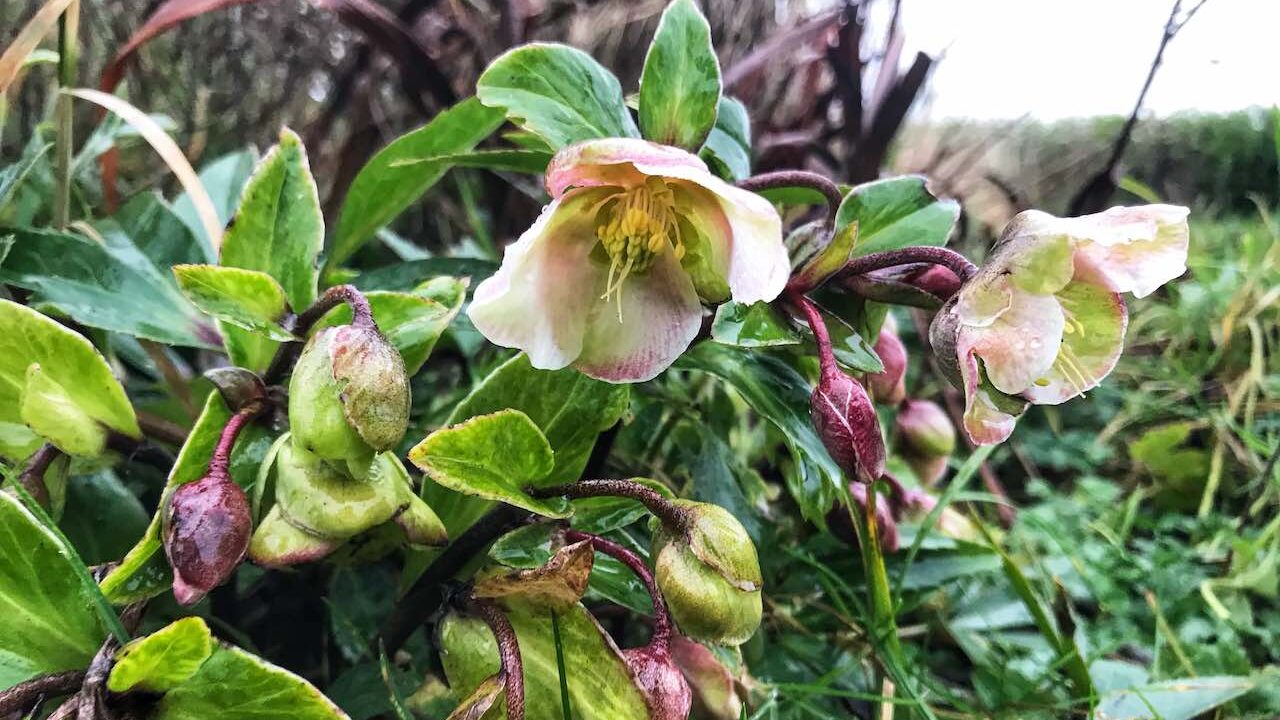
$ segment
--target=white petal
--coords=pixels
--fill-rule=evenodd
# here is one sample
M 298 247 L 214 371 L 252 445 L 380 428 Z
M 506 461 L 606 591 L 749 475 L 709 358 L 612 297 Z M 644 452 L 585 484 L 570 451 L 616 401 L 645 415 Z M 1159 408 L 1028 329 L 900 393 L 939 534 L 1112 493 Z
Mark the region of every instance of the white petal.
M 1057 298 L 1051 295 L 1035 295 L 1012 288 L 1009 308 L 987 327 L 962 327 L 960 343 L 969 346 L 983 361 L 989 380 L 994 387 L 1005 394 L 1016 395 L 1026 390 L 1035 380 L 1044 376 L 1052 366 L 1061 345 L 1065 323 L 1065 316 Z
M 618 316 L 617 299 L 597 300 L 594 304 L 580 356 L 573 366 L 591 377 L 615 383 L 645 381 L 651 379 L 671 365 L 695 338 L 701 326 L 702 308 L 692 282 L 670 251 L 660 254 L 646 272 L 629 276 L 621 286 L 621 322 Z
M 1137 297 L 1143 297 L 1185 272 L 1189 241 L 1188 208 L 1163 204 L 1136 207 L 1115 207 L 1098 214 L 1057 220 L 1058 228 L 1076 242 L 1075 266 L 1077 279 L 1091 281 L 1117 292 L 1131 292 Z
M 572 363 L 581 353 L 588 315 L 599 305 L 606 269 L 588 257 L 596 243 L 592 206 L 610 191 L 599 189 L 572 191 L 546 206 L 537 220 L 518 240 L 507 247 L 499 270 L 477 286 L 468 314 L 476 328 L 490 341 L 501 346 L 521 349 L 527 353 L 533 366 L 544 369 L 559 369 Z

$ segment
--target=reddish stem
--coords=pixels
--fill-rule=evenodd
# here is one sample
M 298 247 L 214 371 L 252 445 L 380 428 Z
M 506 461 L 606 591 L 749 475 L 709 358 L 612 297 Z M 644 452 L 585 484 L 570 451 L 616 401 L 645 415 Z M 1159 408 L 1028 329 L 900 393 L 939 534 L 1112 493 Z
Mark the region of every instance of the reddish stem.
M 977 272 L 977 266 L 962 255 L 948 248 L 927 246 L 913 246 L 899 249 L 869 254 L 849 260 L 839 273 L 841 277 L 864 274 L 872 271 L 916 263 L 926 263 L 948 267 L 962 282 L 966 282 Z
M 44 478 L 47 471 L 54 461 L 63 454 L 52 443 L 45 443 L 31 456 L 18 478 L 18 482 L 42 507 L 49 508 L 50 498 L 47 485 Z
M 614 479 L 593 479 L 579 481 L 565 485 L 528 489 L 529 494 L 537 498 L 563 497 L 570 498 L 579 498 L 609 496 L 630 498 L 641 503 L 671 531 L 685 532 L 689 524 L 687 513 L 659 493 L 644 485 L 630 480 Z
M 352 325 L 356 327 L 377 329 L 367 298 L 352 285 L 339 285 L 330 288 L 320 295 L 311 306 L 295 317 L 292 331 L 298 338 L 304 338 L 315 324 L 326 314 L 335 307 L 345 302 L 352 310 Z M 282 344 L 273 358 L 263 377 L 264 383 L 268 385 L 278 384 L 282 380 L 292 367 L 303 347 L 303 341 L 297 340 Z
M 657 586 L 653 573 L 639 556 L 629 549 L 609 539 L 596 535 L 575 530 L 568 530 L 565 534 L 566 540 L 570 542 L 590 541 L 594 550 L 619 560 L 640 578 L 651 598 L 654 609 L 654 631 L 650 644 L 668 649 L 672 632 L 672 624 L 667 606 Z
M 494 604 L 477 600 L 471 602 L 473 610 L 486 622 L 497 642 L 505 691 L 507 716 L 511 720 L 524 720 L 525 711 L 524 682 L 522 660 L 516 634 L 509 620 Z
M 824 196 L 827 206 L 826 223 L 829 229 L 834 223 L 843 198 L 838 186 L 826 177 L 816 173 L 800 170 L 784 170 L 757 175 L 738 182 L 737 186 L 757 193 L 766 190 L 790 187 L 802 187 L 817 191 Z
M 798 293 L 790 295 L 790 300 L 801 309 L 805 316 L 807 323 L 814 334 L 818 350 L 821 371 L 824 376 L 840 372 L 836 362 L 828 329 L 816 305 L 806 297 Z
M 237 411 L 227 422 L 222 430 L 209 462 L 207 475 L 229 475 L 230 456 L 238 436 L 245 426 L 264 410 L 266 406 L 262 403 L 254 402 Z

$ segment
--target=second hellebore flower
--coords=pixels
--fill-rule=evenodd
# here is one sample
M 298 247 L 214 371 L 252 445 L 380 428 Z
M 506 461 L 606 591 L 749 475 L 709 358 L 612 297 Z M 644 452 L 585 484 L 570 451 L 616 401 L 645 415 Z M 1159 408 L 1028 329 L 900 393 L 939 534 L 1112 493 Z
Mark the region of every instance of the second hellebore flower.
M 593 377 L 613 382 L 648 381 L 673 363 L 695 337 L 701 325 L 702 303 L 770 301 L 780 295 L 791 270 L 782 238 L 780 217 L 767 200 L 716 178 L 699 158 L 680 149 L 634 139 L 601 139 L 565 147 L 553 158 L 546 171 L 546 186 L 552 198 L 534 225 L 506 250 L 500 270 L 478 286 L 468 314 L 477 328 L 494 344 L 525 350 L 535 368 L 556 369 L 571 365 Z
M 1115 207 L 1104 212 L 1076 218 L 1058 218 L 1036 210 L 1020 213 L 1004 230 L 985 265 L 969 280 L 935 318 L 930 335 L 941 366 L 965 390 L 965 431 L 978 444 L 995 444 L 1007 438 L 1026 403 L 1049 405 L 1062 403 L 1095 387 L 1115 366 L 1123 347 L 1128 312 L 1120 293 L 1129 292 L 1140 298 L 1184 273 L 1189 239 L 1186 207 L 1151 205 L 1138 207 Z

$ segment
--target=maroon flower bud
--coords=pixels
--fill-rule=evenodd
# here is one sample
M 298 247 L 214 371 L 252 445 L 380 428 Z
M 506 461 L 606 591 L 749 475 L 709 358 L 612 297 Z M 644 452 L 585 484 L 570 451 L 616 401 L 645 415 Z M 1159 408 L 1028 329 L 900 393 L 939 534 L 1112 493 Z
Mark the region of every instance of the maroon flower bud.
M 672 659 L 667 642 L 660 640 L 643 647 L 622 650 L 622 655 L 644 695 L 651 720 L 684 720 L 688 718 L 692 702 L 692 691 L 680 669 Z
M 171 496 L 164 518 L 163 538 L 165 551 L 174 572 L 173 591 L 178 603 L 190 606 L 227 579 L 244 557 L 249 543 L 252 526 L 250 507 L 245 492 L 224 472 L 212 471 L 200 480 L 179 486 Z
M 928 264 L 924 266 L 918 271 L 906 278 L 907 282 L 912 285 L 928 292 L 943 300 L 948 299 L 957 293 L 962 284 L 960 278 L 950 269 L 941 265 Z
M 883 474 L 886 453 L 874 406 L 862 385 L 837 369 L 832 365 L 824 367 L 818 387 L 811 394 L 811 420 L 830 455 L 849 477 L 861 483 L 872 483 Z
M 907 367 L 907 354 L 904 345 L 897 336 L 891 323 L 886 320 L 886 325 L 881 330 L 874 347 L 884 366 L 884 370 L 878 373 L 869 373 L 866 378 L 869 391 L 875 401 L 890 404 L 897 404 L 905 398 L 905 375 Z
M 954 452 L 956 441 L 955 429 L 945 411 L 933 401 L 910 399 L 901 404 L 895 421 L 894 432 L 898 454 L 906 461 L 922 484 L 931 485 L 944 474 L 949 456 Z

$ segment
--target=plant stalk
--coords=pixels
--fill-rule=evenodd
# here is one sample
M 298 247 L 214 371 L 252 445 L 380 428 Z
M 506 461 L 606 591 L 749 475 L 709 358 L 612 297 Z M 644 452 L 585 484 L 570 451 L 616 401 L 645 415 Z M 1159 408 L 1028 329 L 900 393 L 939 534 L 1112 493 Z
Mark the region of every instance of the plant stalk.
M 868 254 L 849 260 L 836 276 L 842 278 L 855 275 L 862 275 L 877 270 L 917 263 L 925 263 L 944 266 L 956 274 L 962 283 L 972 278 L 977 271 L 977 266 L 962 255 L 948 248 L 928 246 L 912 246 L 900 249 Z
M 677 506 L 661 494 L 642 484 L 631 480 L 615 479 L 591 479 L 562 485 L 543 488 L 527 488 L 527 492 L 534 497 L 542 499 L 555 497 L 578 498 L 609 496 L 630 498 L 641 503 L 666 526 L 669 531 L 686 532 L 689 525 L 688 513 Z
M 73 97 L 61 92 L 55 100 L 56 153 L 55 162 L 55 192 L 53 212 L 54 226 L 59 229 L 65 228 L 70 221 L 71 169 L 74 151 L 73 144 Z M 72 0 L 59 20 L 59 46 L 58 79 L 60 90 L 77 87 L 78 33 L 80 0 Z

